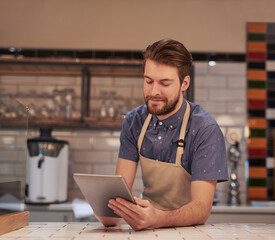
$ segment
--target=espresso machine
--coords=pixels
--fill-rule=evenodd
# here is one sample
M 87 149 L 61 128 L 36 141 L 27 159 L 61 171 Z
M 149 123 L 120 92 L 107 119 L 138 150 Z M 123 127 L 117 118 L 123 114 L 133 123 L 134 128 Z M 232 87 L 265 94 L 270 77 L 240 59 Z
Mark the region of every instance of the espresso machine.
M 26 181 L 26 197 L 25 202 L 28 204 L 40 204 L 61 203 L 67 201 L 68 173 L 68 159 L 69 145 L 67 141 L 59 140 L 51 136 L 52 129 L 46 128 L 40 128 L 40 137 L 27 140 L 28 151 Z
M 237 206 L 241 204 L 240 199 L 240 193 L 237 166 L 241 159 L 241 152 L 239 146 L 239 142 L 236 141 L 236 142 L 229 147 L 228 154 L 228 158 L 231 164 L 230 180 L 228 204 L 230 205 Z

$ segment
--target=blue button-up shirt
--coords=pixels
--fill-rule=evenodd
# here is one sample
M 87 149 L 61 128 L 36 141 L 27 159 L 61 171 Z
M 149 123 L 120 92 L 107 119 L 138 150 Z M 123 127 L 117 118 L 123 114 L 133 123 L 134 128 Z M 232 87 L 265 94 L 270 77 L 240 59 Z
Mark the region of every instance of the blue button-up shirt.
M 226 181 L 228 178 L 228 172 L 227 165 L 225 144 L 223 135 L 216 121 L 200 106 L 194 103 L 189 102 L 191 107 L 190 112 L 190 117 L 186 128 L 184 153 L 181 160 L 182 166 L 191 176 L 191 181 L 198 180 L 209 180 Z M 153 114 L 151 121 L 145 134 L 141 149 L 141 153 L 144 157 L 165 162 L 175 163 L 177 148 L 182 121 L 186 107 L 186 103 L 184 100 L 181 107 L 175 114 L 164 120 L 160 120 Z M 123 122 L 120 138 L 121 143 L 119 153 L 119 158 L 127 159 L 138 162 L 139 158 L 137 142 L 144 122 L 148 114 L 147 105 L 142 105 L 129 112 Z

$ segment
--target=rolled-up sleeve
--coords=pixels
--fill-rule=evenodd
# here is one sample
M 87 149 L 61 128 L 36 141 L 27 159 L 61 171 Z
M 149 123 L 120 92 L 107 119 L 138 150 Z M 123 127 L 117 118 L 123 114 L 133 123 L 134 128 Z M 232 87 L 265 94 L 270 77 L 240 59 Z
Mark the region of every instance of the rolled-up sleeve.
M 131 114 L 127 114 L 125 120 L 123 121 L 122 128 L 120 136 L 120 146 L 119 153 L 118 157 L 121 158 L 138 162 L 139 158 L 137 144 L 137 134 L 139 134 L 139 132 L 136 127 L 133 127 L 134 122 L 132 121 L 136 121 L 132 118 Z
M 228 174 L 226 154 L 225 143 L 223 135 L 218 125 L 213 124 L 204 128 L 200 128 L 197 135 L 194 143 L 193 154 L 193 159 L 191 169 L 191 181 L 200 180 L 216 180 L 220 182 L 228 180 Z

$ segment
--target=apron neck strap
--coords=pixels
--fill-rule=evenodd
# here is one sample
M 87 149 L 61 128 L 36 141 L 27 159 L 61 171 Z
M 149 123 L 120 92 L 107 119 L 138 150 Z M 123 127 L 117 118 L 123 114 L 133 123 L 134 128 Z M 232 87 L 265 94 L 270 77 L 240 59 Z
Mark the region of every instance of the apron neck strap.
M 184 152 L 185 144 L 185 137 L 186 129 L 190 114 L 190 105 L 186 100 L 186 108 L 184 116 L 182 123 L 179 137 L 177 151 L 175 164 L 176 163 L 177 165 L 181 165 L 181 158 Z
M 141 147 L 144 137 L 146 131 L 148 127 L 152 117 L 152 114 L 149 113 L 143 125 L 141 132 L 139 136 L 138 143 L 138 149 L 140 155 L 140 151 Z

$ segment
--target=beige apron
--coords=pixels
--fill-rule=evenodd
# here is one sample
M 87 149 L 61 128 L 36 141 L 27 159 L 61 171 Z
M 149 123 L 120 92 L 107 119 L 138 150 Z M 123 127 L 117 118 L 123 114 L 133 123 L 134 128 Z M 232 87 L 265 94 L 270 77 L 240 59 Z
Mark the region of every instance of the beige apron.
M 163 210 L 171 210 L 179 208 L 190 201 L 191 197 L 190 191 L 191 177 L 189 173 L 182 167 L 181 162 L 181 158 L 183 154 L 184 149 L 184 145 L 183 141 L 185 137 L 185 133 L 190 113 L 190 106 L 188 102 L 187 103 L 186 109 L 182 123 L 180 133 L 179 140 L 181 140 L 178 144 L 177 150 L 176 159 L 175 163 L 169 163 L 143 157 L 140 153 L 141 146 L 144 138 L 144 136 L 150 122 L 152 116 L 153 115 L 149 114 L 144 123 L 138 141 L 138 147 L 144 187 L 143 197 L 151 202 L 152 205 L 157 208 Z

